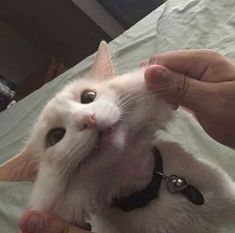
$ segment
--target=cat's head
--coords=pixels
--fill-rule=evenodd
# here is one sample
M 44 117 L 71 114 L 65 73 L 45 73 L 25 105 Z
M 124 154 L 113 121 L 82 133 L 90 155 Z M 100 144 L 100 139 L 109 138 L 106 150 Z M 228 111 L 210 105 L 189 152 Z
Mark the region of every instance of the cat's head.
M 74 81 L 69 84 L 48 103 L 42 112 L 32 132 L 29 144 L 33 145 L 34 155 L 47 163 L 51 163 L 62 171 L 67 170 L 66 175 L 68 175 L 84 163 L 88 166 L 84 168 L 86 176 L 91 169 L 93 173 L 105 167 L 106 169 L 108 163 L 117 163 L 121 153 L 127 152 L 127 147 L 131 147 L 137 143 L 140 143 L 149 145 L 157 126 L 161 127 L 165 125 L 171 113 L 169 106 L 161 101 L 154 93 L 146 87 L 144 80 L 144 69 L 140 69 L 123 75 L 115 75 L 110 53 L 106 43 L 102 42 L 98 50 L 95 62 L 90 72 L 85 76 Z M 106 155 L 106 154 L 112 154 L 114 157 Z M 103 157 L 102 161 L 99 157 Z
M 111 58 L 106 42 L 101 42 L 99 49 L 97 53 L 96 60 L 90 72 L 84 77 L 70 83 L 49 102 L 43 110 L 33 129 L 26 146 L 22 153 L 18 156 L 16 161 L 24 160 L 23 165 L 31 168 L 24 167 L 24 174 L 22 179 L 27 179 L 36 173 L 40 161 L 45 160 L 53 166 L 63 166 L 71 169 L 78 166 L 92 153 L 102 152 L 108 149 L 114 151 L 123 151 L 131 142 L 134 146 L 136 140 L 151 140 L 156 127 L 163 127 L 170 115 L 171 111 L 169 106 L 163 102 L 150 90 L 146 86 L 144 80 L 144 69 L 139 69 L 133 72 L 123 75 L 115 75 Z M 10 176 L 17 180 L 21 180 L 19 172 Z

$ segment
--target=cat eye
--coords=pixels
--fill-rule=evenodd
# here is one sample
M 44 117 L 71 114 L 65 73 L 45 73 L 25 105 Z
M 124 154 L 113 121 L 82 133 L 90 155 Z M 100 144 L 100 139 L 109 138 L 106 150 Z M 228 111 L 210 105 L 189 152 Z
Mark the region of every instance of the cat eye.
M 51 147 L 52 146 L 53 146 L 59 142 L 60 141 L 61 141 L 64 136 L 66 131 L 65 130 L 64 128 L 54 128 L 50 130 L 47 134 L 46 138 L 46 142 L 47 146 Z
M 93 91 L 87 90 L 83 92 L 82 91 L 81 98 L 81 103 L 84 104 L 88 104 L 94 101 L 95 97 L 96 97 L 96 93 Z

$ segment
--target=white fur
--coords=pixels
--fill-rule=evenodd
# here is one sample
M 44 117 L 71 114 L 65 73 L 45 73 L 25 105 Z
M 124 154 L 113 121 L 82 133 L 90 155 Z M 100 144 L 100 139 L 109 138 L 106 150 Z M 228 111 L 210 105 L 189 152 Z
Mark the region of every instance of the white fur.
M 28 145 L 40 161 L 39 171 L 33 191 L 30 208 L 40 210 L 50 210 L 64 219 L 74 224 L 81 225 L 88 220 L 91 224 L 94 232 L 99 233 L 202 233 L 216 233 L 222 224 L 229 224 L 235 221 L 235 185 L 225 172 L 209 163 L 196 159 L 181 145 L 167 141 L 164 136 L 167 132 L 167 123 L 174 114 L 172 108 L 155 95 L 145 86 L 143 69 L 107 80 L 102 80 L 89 77 L 72 82 L 49 102 L 43 111 L 33 131 Z M 124 212 L 119 209 L 110 207 L 110 203 L 113 197 L 127 196 L 135 191 L 143 189 L 151 180 L 154 163 L 153 155 L 149 151 L 152 144 L 156 145 L 161 152 L 163 158 L 164 172 L 169 175 L 176 174 L 186 178 L 187 182 L 196 187 L 204 194 L 205 204 L 201 206 L 196 206 L 179 194 L 172 194 L 167 191 L 164 182 L 162 182 L 159 198 L 152 201 L 145 207 L 128 212 Z M 48 131 L 55 127 L 63 127 L 67 130 L 65 136 L 56 146 L 45 148 L 45 138 Z M 98 134 L 97 129 L 105 129 L 115 125 L 111 137 L 102 142 L 98 151 L 93 151 L 97 144 Z M 89 104 L 80 104 L 80 94 L 85 89 L 94 90 L 98 93 L 95 101 Z M 84 125 L 84 119 L 93 114 L 96 118 L 96 128 L 82 129 Z M 154 137 L 155 130 L 160 130 L 158 136 Z

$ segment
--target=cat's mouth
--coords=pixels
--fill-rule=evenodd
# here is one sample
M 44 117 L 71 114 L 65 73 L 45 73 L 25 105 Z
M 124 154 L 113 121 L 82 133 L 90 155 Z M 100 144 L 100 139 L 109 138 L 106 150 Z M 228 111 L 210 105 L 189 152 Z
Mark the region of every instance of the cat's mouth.
M 112 141 L 113 141 L 113 137 L 115 130 L 117 126 L 114 126 L 114 125 L 106 129 L 102 130 L 98 130 L 98 136 L 96 145 L 94 149 L 97 150 L 97 149 L 101 149 L 106 146 L 106 145 Z
M 78 168 L 83 164 L 87 162 L 89 162 L 94 159 L 96 159 L 97 156 L 100 155 L 105 152 L 108 148 L 112 147 L 112 150 L 116 150 L 114 149 L 116 146 L 116 149 L 120 150 L 123 145 L 122 146 L 120 145 L 124 143 L 120 143 L 120 139 L 121 137 L 123 142 L 123 135 L 120 136 L 119 133 L 120 135 L 118 124 L 115 124 L 105 129 L 101 129 L 97 130 L 98 134 L 96 143 L 90 153 L 81 160 L 78 166 Z

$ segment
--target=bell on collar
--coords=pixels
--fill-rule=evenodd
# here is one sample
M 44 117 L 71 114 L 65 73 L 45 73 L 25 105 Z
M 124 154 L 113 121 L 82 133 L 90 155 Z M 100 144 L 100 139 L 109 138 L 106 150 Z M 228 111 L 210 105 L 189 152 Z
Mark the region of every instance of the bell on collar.
M 183 195 L 185 197 L 191 202 L 196 205 L 203 205 L 204 203 L 204 198 L 201 192 L 196 188 L 191 185 L 188 184 L 185 179 L 176 175 L 172 175 L 168 176 L 163 173 L 163 172 L 155 170 L 155 173 L 159 175 L 166 181 L 166 185 L 167 189 L 170 193 L 179 193 Z
M 182 178 L 178 176 L 174 175 L 172 175 L 168 177 L 168 182 L 166 182 L 166 184 L 168 191 L 172 193 L 176 193 L 181 191 L 187 187 L 188 185 L 186 181 Z

